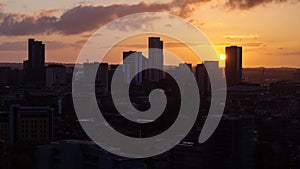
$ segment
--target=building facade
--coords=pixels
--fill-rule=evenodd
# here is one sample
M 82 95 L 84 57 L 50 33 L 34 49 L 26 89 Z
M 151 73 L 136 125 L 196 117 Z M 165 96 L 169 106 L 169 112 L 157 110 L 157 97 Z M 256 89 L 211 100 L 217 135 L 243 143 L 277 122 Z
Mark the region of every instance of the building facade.
M 53 110 L 49 107 L 24 107 L 16 105 L 11 105 L 9 112 L 9 144 L 30 144 L 37 145 L 49 143 L 52 139 L 53 135 Z
M 56 86 L 66 85 L 67 82 L 66 77 L 66 67 L 62 65 L 56 64 L 51 64 L 46 67 L 46 87 L 50 87 L 49 88 Z
M 155 67 L 161 70 L 163 70 L 164 63 L 163 52 L 163 41 L 160 40 L 160 37 L 149 37 L 148 42 L 148 51 L 149 63 L 149 67 Z M 163 73 L 162 71 L 152 70 L 150 71 L 149 72 L 149 77 L 148 75 L 149 81 L 157 82 L 163 78 Z
M 24 61 L 23 66 L 25 73 L 25 79 L 28 85 L 29 84 L 35 86 L 41 86 L 45 85 L 45 43 L 44 45 L 42 41 L 36 41 L 33 39 L 28 39 L 28 60 Z
M 242 47 L 234 46 L 229 46 L 231 47 L 226 47 L 226 60 L 225 71 L 227 83 L 227 86 L 232 86 L 240 84 L 242 81 Z

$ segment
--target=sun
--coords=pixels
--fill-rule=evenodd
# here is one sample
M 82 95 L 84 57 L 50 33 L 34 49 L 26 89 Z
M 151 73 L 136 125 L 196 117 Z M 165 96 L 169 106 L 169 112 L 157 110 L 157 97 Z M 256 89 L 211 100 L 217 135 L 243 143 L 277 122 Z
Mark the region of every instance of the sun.
M 221 60 L 225 60 L 226 59 L 226 55 L 224 54 L 220 54 L 220 58 Z

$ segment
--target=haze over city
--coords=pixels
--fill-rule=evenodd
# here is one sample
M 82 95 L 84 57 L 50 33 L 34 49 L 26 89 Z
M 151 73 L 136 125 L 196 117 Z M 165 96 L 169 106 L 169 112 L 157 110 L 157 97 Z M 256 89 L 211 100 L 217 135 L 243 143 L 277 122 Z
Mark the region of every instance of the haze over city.
M 27 59 L 27 38 L 34 38 L 42 40 L 46 45 L 46 62 L 74 63 L 81 49 L 88 38 L 103 25 L 117 18 L 130 14 L 141 12 L 165 12 L 179 16 L 186 19 L 203 31 L 211 41 L 216 49 L 219 55 L 224 54 L 225 46 L 235 45 L 243 46 L 243 67 L 300 67 L 300 62 L 299 57 L 300 53 L 299 44 L 300 35 L 299 31 L 300 29 L 299 14 L 300 4 L 298 0 L 291 1 L 287 0 L 281 1 L 254 1 L 246 0 L 228 1 L 206 0 L 181 1 L 177 0 L 169 1 L 149 1 L 145 2 L 134 0 L 124 2 L 120 1 L 95 1 L 97 0 L 84 1 L 72 0 L 60 2 L 47 0 L 38 2 L 32 0 L 19 2 L 20 1 L 0 1 L 0 34 L 1 38 L 0 45 L 0 62 L 16 62 L 20 63 Z M 132 47 L 129 49 L 139 50 L 139 46 L 133 47 L 135 43 L 145 47 L 147 42 L 146 37 L 140 38 L 132 37 L 127 40 L 126 44 Z M 174 45 L 174 42 L 165 39 L 165 50 L 174 51 L 181 51 L 182 55 L 186 54 L 186 49 L 181 45 Z M 115 64 L 120 61 L 122 52 L 125 48 L 116 48 L 114 52 L 110 53 L 110 58 L 120 58 L 110 61 Z M 135 21 L 133 29 L 141 29 L 144 21 Z M 183 57 L 194 64 L 199 64 L 195 61 L 189 60 L 189 56 L 182 56 Z M 152 22 L 158 19 L 149 17 L 146 22 Z M 115 29 L 122 27 L 122 25 L 118 25 Z

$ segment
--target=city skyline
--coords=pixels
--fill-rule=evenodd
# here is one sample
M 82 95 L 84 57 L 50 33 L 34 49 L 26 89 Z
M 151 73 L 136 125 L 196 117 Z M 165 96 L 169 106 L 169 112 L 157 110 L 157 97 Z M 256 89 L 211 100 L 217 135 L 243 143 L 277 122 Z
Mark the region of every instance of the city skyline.
M 20 63 L 26 59 L 26 39 L 33 38 L 43 40 L 47 45 L 46 58 L 46 62 L 74 63 L 83 45 L 92 33 L 106 23 L 116 18 L 123 16 L 118 10 L 125 9 L 133 12 L 125 12 L 125 14 L 131 14 L 135 12 L 167 12 L 185 18 L 203 31 L 211 41 L 216 49 L 219 55 L 225 53 L 225 46 L 233 46 L 231 45 L 243 46 L 243 50 L 244 58 L 243 67 L 299 67 L 299 56 L 300 52 L 298 48 L 299 40 L 300 36 L 299 31 L 300 25 L 297 21 L 300 6 L 298 2 L 292 3 L 288 1 L 281 1 L 281 3 L 270 1 L 258 1 L 254 3 L 237 1 L 236 3 L 211 1 L 203 1 L 197 0 L 192 2 L 188 2 L 186 9 L 179 4 L 176 0 L 171 1 L 163 1 L 159 3 L 152 1 L 145 3 L 135 0 L 127 1 L 127 4 L 117 1 L 104 1 L 100 5 L 98 1 L 81 2 L 73 0 L 66 2 L 58 2 L 46 1 L 42 3 L 38 2 L 31 6 L 29 2 L 15 3 L 11 1 L 5 1 L 1 3 L 0 8 L 1 17 L 4 19 L 0 24 L 0 34 L 1 38 L 0 47 L 0 62 L 16 62 Z M 174 47 L 174 44 L 165 40 L 165 50 L 170 50 L 172 45 L 173 50 L 182 50 L 184 54 L 187 51 L 180 46 Z M 103 10 L 103 18 L 92 21 L 91 11 L 95 11 L 95 14 Z M 128 45 L 140 44 L 146 45 L 145 41 L 141 40 Z M 73 12 L 75 14 L 83 13 L 87 15 L 74 15 L 76 19 L 69 14 Z M 121 58 L 123 49 L 119 49 L 118 56 L 112 55 Z M 151 22 L 154 18 L 148 18 L 147 22 Z M 80 26 L 75 26 L 83 22 L 87 23 Z M 106 9 L 111 9 L 109 13 Z M 274 18 L 278 19 L 274 23 Z M 42 20 L 43 16 L 46 20 Z
M 57 168 L 80 169 L 250 169 L 300 169 L 300 51 L 299 47 L 300 31 L 300 0 L 141 0 L 77 0 L 57 1 L 45 0 L 41 1 L 29 0 L 23 1 L 1 0 L 0 8 L 0 169 L 50 169 Z

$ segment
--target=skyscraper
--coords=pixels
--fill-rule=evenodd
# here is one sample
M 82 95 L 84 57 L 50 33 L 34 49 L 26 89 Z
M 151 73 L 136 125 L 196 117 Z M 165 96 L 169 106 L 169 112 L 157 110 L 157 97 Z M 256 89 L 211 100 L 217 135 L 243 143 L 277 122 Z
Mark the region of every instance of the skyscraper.
M 142 55 L 142 52 L 130 51 L 127 52 L 123 52 L 123 65 L 124 77 L 125 83 L 130 83 L 132 79 L 133 79 L 136 84 L 138 84 L 142 83 L 142 79 L 143 79 L 142 73 L 138 73 L 143 71 L 142 70 L 144 66 L 146 58 Z
M 66 85 L 67 81 L 66 80 L 66 67 L 62 65 L 58 64 L 51 64 L 46 67 L 46 87 L 48 87 L 50 88 L 55 86 Z
M 227 86 L 232 86 L 237 85 L 242 82 L 242 47 L 234 46 L 229 46 L 231 47 L 226 47 L 226 64 L 225 71 L 227 83 Z
M 149 54 L 148 52 L 149 62 L 149 67 L 155 67 L 161 70 L 163 70 L 163 64 L 164 66 L 163 59 L 163 41 L 160 40 L 160 37 L 149 37 L 148 42 Z M 162 71 L 158 71 L 154 70 L 153 71 L 149 71 L 149 77 L 148 75 L 149 81 L 158 82 L 163 76 Z
M 108 91 L 108 63 L 100 63 L 96 62 L 92 63 L 85 62 L 83 65 L 84 80 L 87 82 L 88 86 L 92 86 L 95 84 L 96 93 L 99 94 L 106 94 Z M 97 71 L 96 77 L 91 75 L 94 72 Z
M 36 41 L 33 39 L 28 39 L 28 60 L 24 61 L 24 69 L 26 73 L 26 82 L 28 82 L 34 85 L 44 85 L 45 83 L 45 66 L 44 68 L 45 62 L 45 45 L 41 42 L 43 41 Z
M 217 61 L 204 61 L 204 63 L 202 64 L 198 64 L 196 67 L 196 78 L 198 85 L 200 93 L 204 96 L 212 94 L 211 93 L 211 80 L 214 81 L 218 81 L 218 80 L 223 78 L 223 72 L 221 68 L 219 66 L 219 62 Z
M 96 77 L 96 87 L 98 83 L 101 87 L 99 88 L 101 89 L 100 92 L 102 94 L 107 94 L 108 90 L 108 67 L 109 67 L 108 63 L 100 63 L 99 66 Z M 97 90 L 97 87 L 96 88 Z

